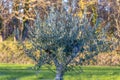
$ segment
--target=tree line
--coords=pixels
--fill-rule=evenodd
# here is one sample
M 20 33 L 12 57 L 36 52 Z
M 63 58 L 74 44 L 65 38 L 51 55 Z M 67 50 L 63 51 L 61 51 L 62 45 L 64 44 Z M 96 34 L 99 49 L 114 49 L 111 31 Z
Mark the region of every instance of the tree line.
M 91 23 L 93 25 L 98 17 L 104 19 L 104 23 L 102 24 L 107 24 L 105 23 L 110 22 L 111 27 L 108 29 L 110 29 L 108 34 L 113 32 L 117 30 L 119 33 L 119 23 L 120 25 L 119 18 L 119 1 L 98 1 L 89 1 L 77 0 L 73 1 L 67 0 L 39 0 L 41 1 L 33 0 L 1 0 L 0 5 L 0 33 L 3 41 L 6 40 L 9 36 L 13 35 L 15 40 L 25 40 L 25 39 L 27 36 L 28 31 L 26 27 L 25 28 L 25 23 L 30 24 L 32 27 L 34 24 L 34 20 L 36 16 L 34 10 L 37 9 L 38 9 L 41 17 L 43 20 L 49 13 L 49 7 L 53 5 L 60 10 L 61 7 L 64 6 L 64 9 L 68 12 L 72 12 L 73 14 L 82 15 L 85 9 L 86 6 L 87 8 L 88 13 L 86 13 L 88 16 L 89 18 L 89 15 L 93 14 L 94 18 L 93 16 Z M 115 36 L 119 38 L 118 32 Z

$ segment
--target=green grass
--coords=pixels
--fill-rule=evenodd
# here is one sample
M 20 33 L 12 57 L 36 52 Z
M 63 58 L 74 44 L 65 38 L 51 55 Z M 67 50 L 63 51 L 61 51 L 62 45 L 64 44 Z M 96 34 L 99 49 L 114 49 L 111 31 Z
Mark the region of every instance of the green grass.
M 30 68 L 34 66 L 33 65 L 29 65 L 15 64 L 0 64 L 0 80 L 54 80 L 55 73 L 50 70 L 47 69 L 47 66 L 42 67 L 40 71 L 37 71 Z M 79 70 L 79 69 L 72 71 L 66 73 L 64 77 L 64 80 L 120 80 L 120 67 L 101 67 L 97 66 L 99 67 L 95 66 L 97 67 L 89 66 L 83 66 L 85 67 L 81 67 L 83 71 L 84 72 L 79 73 L 81 72 L 77 73 Z M 52 68 L 54 68 L 53 66 Z

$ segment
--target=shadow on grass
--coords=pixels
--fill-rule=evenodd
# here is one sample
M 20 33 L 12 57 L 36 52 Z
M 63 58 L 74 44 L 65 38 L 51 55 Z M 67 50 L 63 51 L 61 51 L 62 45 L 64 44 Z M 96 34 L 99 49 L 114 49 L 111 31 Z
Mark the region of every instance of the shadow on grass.
M 31 69 L 32 70 L 28 69 L 0 69 L 0 80 L 36 80 L 49 79 L 53 80 L 53 79 L 55 75 L 55 74 L 50 71 L 45 69 L 40 71 L 36 71 Z
M 27 76 L 31 76 L 35 74 L 35 72 L 31 70 L 24 70 L 20 69 L 22 70 L 14 69 L 10 69 L 12 70 L 8 69 L 4 70 L 6 69 L 2 70 L 0 70 L 0 80 L 1 80 L 1 78 L 4 80 L 16 80 L 20 78 L 21 77 Z M 3 78 L 3 76 L 4 76 L 4 77 Z

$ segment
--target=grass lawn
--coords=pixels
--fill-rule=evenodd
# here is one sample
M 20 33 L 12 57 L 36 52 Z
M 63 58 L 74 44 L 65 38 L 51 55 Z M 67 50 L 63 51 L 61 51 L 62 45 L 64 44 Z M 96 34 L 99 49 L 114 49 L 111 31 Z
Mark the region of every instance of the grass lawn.
M 42 67 L 43 68 L 39 71 L 33 70 L 30 68 L 34 65 L 28 65 L 12 64 L 0 64 L 0 80 L 54 80 L 55 73 L 50 70 L 48 70 L 46 66 Z M 76 70 L 68 72 L 67 72 L 64 77 L 64 80 L 120 80 L 120 67 L 101 67 L 85 66 L 87 67 L 83 66 L 85 67 L 81 67 L 83 71 L 84 72 L 79 73 L 81 72 L 77 73 L 76 71 L 80 71 L 78 69 L 75 71 Z

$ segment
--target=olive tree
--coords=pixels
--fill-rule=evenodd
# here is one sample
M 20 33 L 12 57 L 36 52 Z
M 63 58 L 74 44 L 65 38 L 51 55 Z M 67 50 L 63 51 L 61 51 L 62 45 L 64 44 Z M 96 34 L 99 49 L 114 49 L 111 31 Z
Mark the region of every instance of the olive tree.
M 94 27 L 90 26 L 90 22 L 91 18 L 88 19 L 85 12 L 82 18 L 77 17 L 79 16 L 74 16 L 74 15 L 63 10 L 58 10 L 54 7 L 51 7 L 48 16 L 45 16 L 45 19 L 43 20 L 40 18 L 39 11 L 35 10 L 36 12 L 36 17 L 34 27 L 29 27 L 30 25 L 25 24 L 28 26 L 29 32 L 29 40 L 32 45 L 32 48 L 29 48 L 29 49 L 24 46 L 25 51 L 27 55 L 35 61 L 38 63 L 36 65 L 40 67 L 45 64 L 52 62 L 53 62 L 56 68 L 56 75 L 55 80 L 63 80 L 63 76 L 71 62 L 74 59 L 82 53 L 86 53 L 89 54 L 85 56 L 87 60 L 88 59 L 92 58 L 96 55 L 101 52 L 109 51 L 110 50 L 110 46 L 113 43 L 108 40 L 107 41 L 105 31 L 106 30 L 102 29 L 103 30 L 98 32 L 99 27 L 99 23 L 102 21 L 98 19 Z M 40 52 L 40 56 L 39 57 L 34 54 L 35 51 L 39 51 Z M 81 58 L 80 61 L 82 60 Z M 107 24 L 106 26 L 108 26 Z

